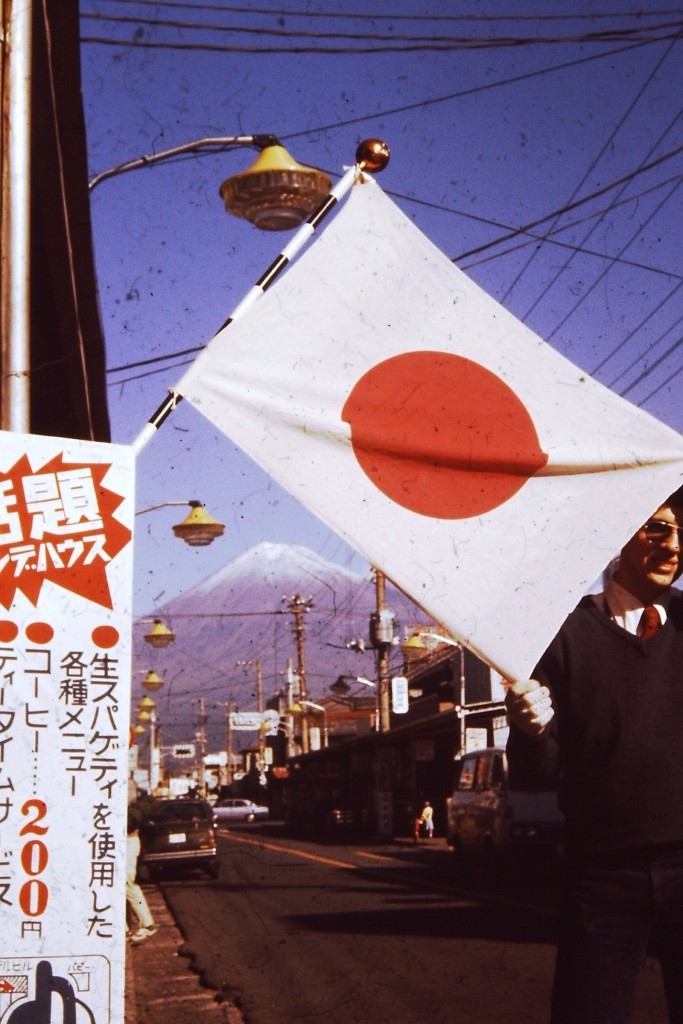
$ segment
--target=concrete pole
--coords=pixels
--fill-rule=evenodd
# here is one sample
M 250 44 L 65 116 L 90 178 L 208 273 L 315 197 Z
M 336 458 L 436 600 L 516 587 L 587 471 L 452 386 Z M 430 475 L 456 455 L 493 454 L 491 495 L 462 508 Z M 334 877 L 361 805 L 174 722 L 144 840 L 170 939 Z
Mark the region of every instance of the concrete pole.
M 298 594 L 289 600 L 288 609 L 294 616 L 298 667 L 297 671 L 299 678 L 299 701 L 307 700 L 307 693 L 304 654 L 303 631 L 303 615 L 313 607 L 312 597 L 302 599 Z M 305 710 L 301 713 L 301 741 L 302 753 L 306 754 L 310 750 L 309 727 L 307 714 Z
M 200 750 L 199 781 L 199 788 L 200 796 L 205 796 L 206 790 L 205 764 L 206 746 L 206 739 L 205 726 L 206 722 L 205 707 L 205 698 L 199 697 L 199 729 L 198 734 Z
M 30 140 L 32 78 L 32 31 L 33 5 L 31 0 L 12 0 L 9 25 L 9 41 L 3 41 L 4 60 L 8 62 L 9 100 L 3 114 L 7 119 L 7 158 L 2 170 L 3 184 L 2 266 L 0 276 L 2 283 L 2 316 L 6 337 L 3 341 L 2 362 L 1 426 L 4 430 L 26 433 L 30 431 L 30 240 L 30 193 L 31 189 Z
M 232 700 L 229 700 L 226 705 L 227 753 L 226 777 L 228 786 L 232 786 L 233 780 L 233 734 L 231 717 L 233 706 Z
M 390 728 L 390 707 L 391 709 L 389 670 L 389 658 L 390 644 L 380 641 L 377 646 L 378 708 L 379 732 L 387 732 Z M 383 622 L 383 614 L 386 610 L 386 580 L 384 574 L 376 568 L 375 572 L 376 582 L 376 609 L 379 623 Z
M 258 735 L 258 768 L 259 772 L 263 772 L 265 767 L 265 735 L 263 727 L 263 693 L 262 670 L 262 663 L 259 657 L 255 662 L 257 678 L 256 683 L 257 709 L 259 717 L 260 723 Z

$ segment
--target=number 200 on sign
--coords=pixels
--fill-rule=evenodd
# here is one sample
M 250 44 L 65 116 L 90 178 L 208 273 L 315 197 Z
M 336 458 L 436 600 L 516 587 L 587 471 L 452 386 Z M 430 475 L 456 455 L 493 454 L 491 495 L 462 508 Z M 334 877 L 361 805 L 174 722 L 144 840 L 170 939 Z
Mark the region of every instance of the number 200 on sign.
M 44 836 L 48 831 L 48 826 L 40 824 L 47 814 L 47 805 L 41 800 L 34 798 L 26 801 L 21 808 L 22 814 L 29 819 L 20 831 L 20 836 L 31 836 L 22 847 L 20 857 L 22 868 L 26 875 L 30 876 L 22 885 L 19 894 L 19 904 L 22 911 L 27 917 L 40 917 L 47 907 L 49 892 L 47 885 L 39 876 L 43 873 L 49 860 L 48 849 L 43 840 L 32 836 Z

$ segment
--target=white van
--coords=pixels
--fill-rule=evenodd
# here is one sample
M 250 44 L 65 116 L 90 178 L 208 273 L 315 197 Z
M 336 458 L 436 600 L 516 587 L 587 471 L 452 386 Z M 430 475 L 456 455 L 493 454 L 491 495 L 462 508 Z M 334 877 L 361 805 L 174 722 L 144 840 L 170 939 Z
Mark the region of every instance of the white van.
M 488 748 L 463 755 L 459 778 L 453 794 L 447 801 L 447 843 L 454 851 L 468 858 L 482 856 L 490 858 L 517 848 L 534 847 L 557 851 L 561 848 L 563 822 L 555 791 L 511 791 L 508 784 L 507 758 L 504 750 L 497 748 Z

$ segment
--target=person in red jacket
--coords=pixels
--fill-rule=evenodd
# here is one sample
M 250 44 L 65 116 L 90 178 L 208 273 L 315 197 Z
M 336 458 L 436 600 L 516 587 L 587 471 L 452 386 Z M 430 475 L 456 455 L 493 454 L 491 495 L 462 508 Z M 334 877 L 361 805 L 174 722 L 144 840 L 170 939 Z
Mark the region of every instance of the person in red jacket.
M 506 698 L 510 730 L 508 753 L 511 784 L 525 786 L 555 782 L 566 825 L 565 902 L 557 953 L 551 1012 L 551 1024 L 628 1024 L 638 982 L 649 947 L 660 957 L 671 1024 L 683 1023 L 683 594 L 672 586 L 683 571 L 680 536 L 683 529 L 683 486 L 658 508 L 622 550 L 616 570 L 601 594 L 585 597 L 567 619 L 530 679 L 511 683 Z

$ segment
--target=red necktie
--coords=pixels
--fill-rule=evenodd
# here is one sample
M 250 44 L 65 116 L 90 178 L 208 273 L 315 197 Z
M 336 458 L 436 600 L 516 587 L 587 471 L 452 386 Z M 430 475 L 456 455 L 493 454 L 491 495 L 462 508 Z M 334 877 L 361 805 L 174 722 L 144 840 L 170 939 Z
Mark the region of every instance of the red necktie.
M 658 631 L 661 626 L 661 620 L 660 615 L 656 607 L 652 605 L 648 605 L 644 609 L 639 622 L 638 633 L 641 638 L 648 639 Z

